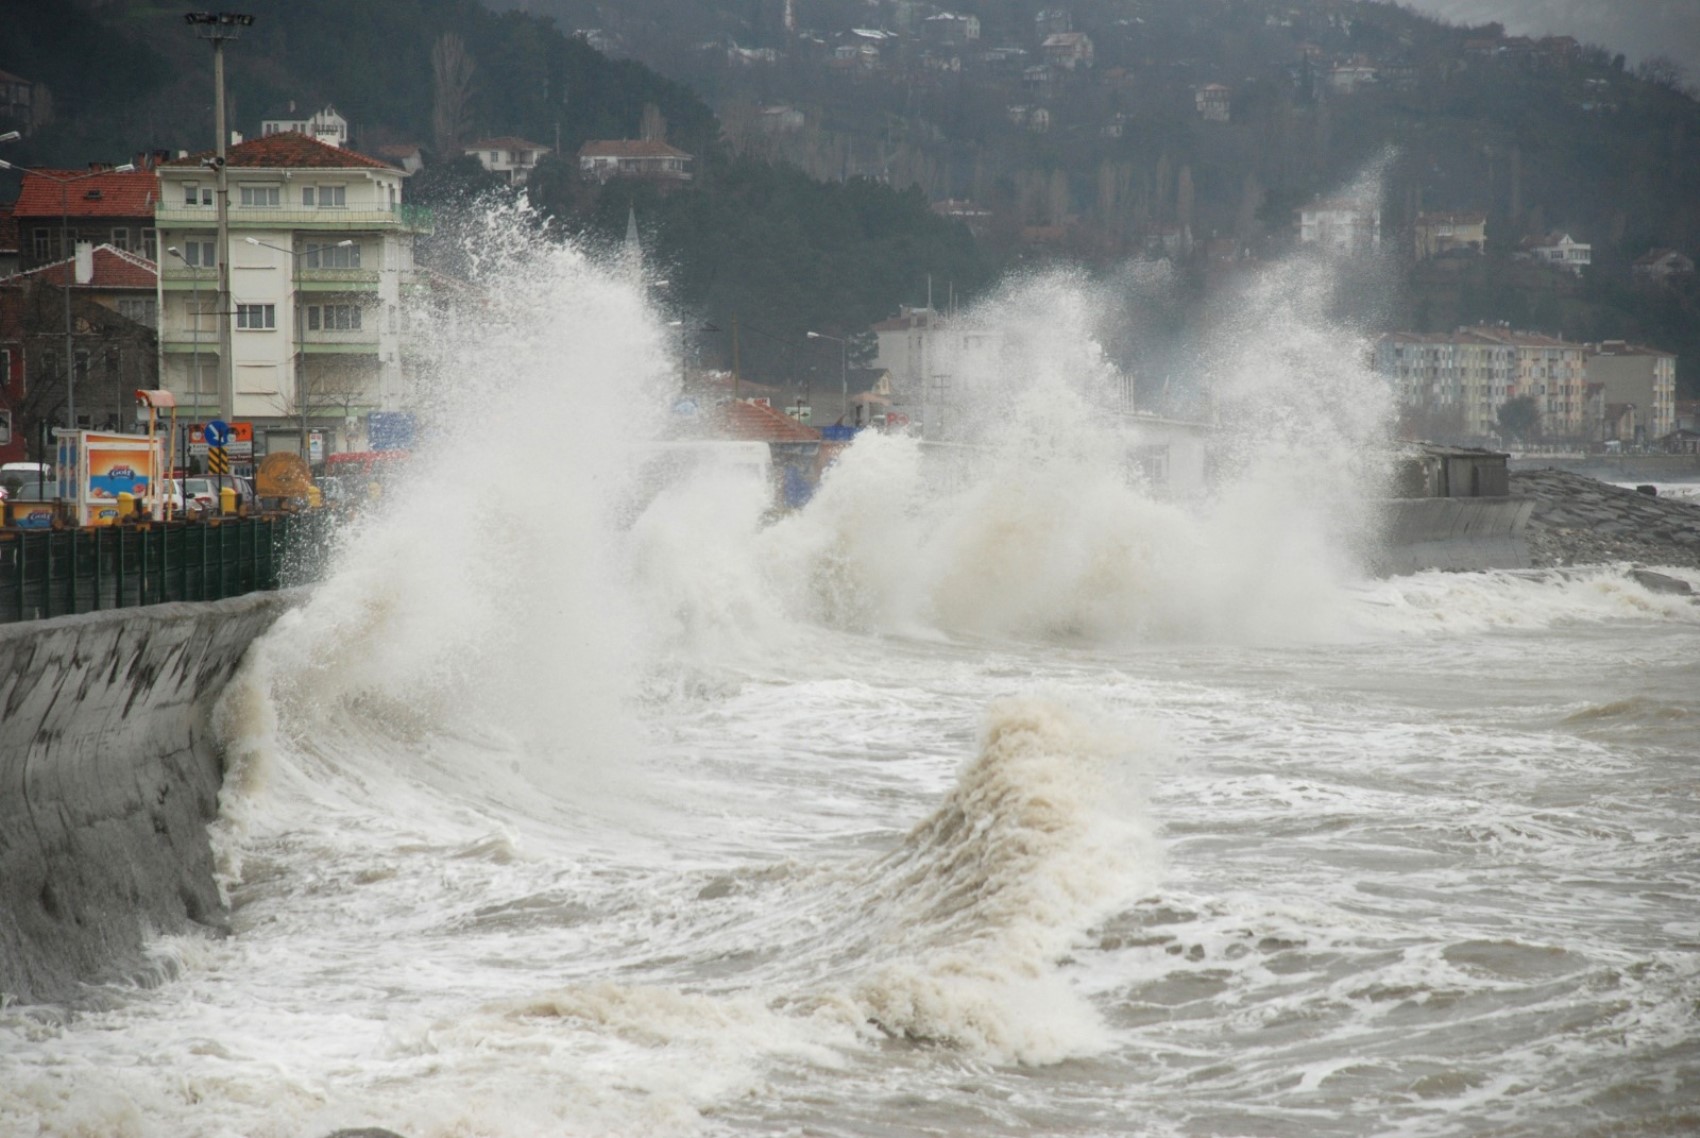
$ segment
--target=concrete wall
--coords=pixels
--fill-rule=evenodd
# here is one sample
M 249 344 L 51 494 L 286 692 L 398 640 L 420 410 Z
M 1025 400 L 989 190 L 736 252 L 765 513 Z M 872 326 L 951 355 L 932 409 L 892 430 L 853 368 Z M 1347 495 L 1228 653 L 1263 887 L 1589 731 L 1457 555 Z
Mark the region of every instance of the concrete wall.
M 1387 502 L 1383 544 L 1372 559 L 1375 571 L 1385 574 L 1402 574 L 1431 569 L 1452 570 L 1475 570 L 1530 567 L 1531 561 L 1525 531 L 1535 503 L 1526 498 L 1413 498 Z
M 34 1003 L 75 1001 L 81 982 L 139 976 L 144 939 L 153 932 L 181 932 L 193 923 L 222 928 L 225 915 L 215 885 L 206 825 L 215 818 L 223 768 L 207 723 L 210 708 L 249 646 L 295 599 L 293 594 L 261 593 L 219 602 L 163 605 L 0 626 L 0 1000 Z
M 1531 471 L 1551 469 L 1586 475 L 1601 481 L 1683 481 L 1700 479 L 1700 455 L 1631 455 L 1571 457 L 1535 455 L 1511 458 L 1509 465 L 1512 471 Z

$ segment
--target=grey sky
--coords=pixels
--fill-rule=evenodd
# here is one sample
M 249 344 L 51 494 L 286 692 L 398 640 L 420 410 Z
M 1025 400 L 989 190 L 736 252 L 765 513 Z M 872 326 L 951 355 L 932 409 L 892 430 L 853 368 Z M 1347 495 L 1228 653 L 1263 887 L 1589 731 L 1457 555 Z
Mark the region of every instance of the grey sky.
M 1459 23 L 1502 22 L 1511 34 L 1564 34 L 1626 54 L 1632 63 L 1650 55 L 1667 55 L 1685 66 L 1689 83 L 1700 81 L 1700 0 L 1403 0 L 1409 7 Z

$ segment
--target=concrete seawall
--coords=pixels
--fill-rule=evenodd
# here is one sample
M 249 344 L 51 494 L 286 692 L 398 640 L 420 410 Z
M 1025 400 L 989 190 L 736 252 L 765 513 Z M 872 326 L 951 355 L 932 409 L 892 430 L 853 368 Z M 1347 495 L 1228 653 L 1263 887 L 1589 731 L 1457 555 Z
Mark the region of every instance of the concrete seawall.
M 169 604 L 0 627 L 0 1000 L 28 1003 L 75 1002 L 81 983 L 140 975 L 144 940 L 151 934 L 183 931 L 194 924 L 222 928 L 225 916 L 216 888 L 206 825 L 215 818 L 223 767 L 208 724 L 209 711 L 249 646 L 297 597 L 286 593 L 261 593 L 213 603 Z
M 1531 559 L 1524 533 L 1535 504 L 1528 498 L 1398 498 L 1387 503 L 1385 511 L 1384 541 L 1371 560 L 1376 571 L 1385 574 L 1404 574 L 1427 570 L 1479 570 L 1530 567 Z

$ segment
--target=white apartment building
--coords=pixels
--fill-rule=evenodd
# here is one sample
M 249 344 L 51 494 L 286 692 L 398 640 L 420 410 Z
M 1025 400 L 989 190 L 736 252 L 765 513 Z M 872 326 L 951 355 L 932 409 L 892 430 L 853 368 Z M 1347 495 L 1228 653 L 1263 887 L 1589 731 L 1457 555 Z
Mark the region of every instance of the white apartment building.
M 1603 385 L 1604 400 L 1609 404 L 1633 404 L 1636 409 L 1636 420 L 1645 436 L 1634 441 L 1641 444 L 1651 443 L 1671 433 L 1676 426 L 1675 379 L 1676 358 L 1674 354 L 1621 341 L 1606 341 L 1587 347 L 1586 362 L 1588 382 Z
M 287 131 L 242 143 L 227 150 L 229 248 L 217 249 L 215 178 L 199 156 L 183 157 L 160 166 L 161 190 L 156 215 L 159 248 L 160 378 L 179 400 L 183 416 L 200 422 L 218 414 L 217 263 L 222 256 L 230 264 L 233 418 L 253 424 L 255 454 L 298 448 L 300 426 L 323 432 L 329 450 L 364 449 L 364 419 L 371 411 L 401 409 L 406 399 L 400 368 L 401 291 L 413 275 L 414 220 L 401 202 L 403 173 L 387 163 Z
M 261 129 L 262 137 L 283 133 L 301 133 L 332 146 L 347 147 L 349 140 L 349 122 L 330 105 L 309 116 L 297 116 L 295 103 L 291 101 L 279 116 L 262 120 Z

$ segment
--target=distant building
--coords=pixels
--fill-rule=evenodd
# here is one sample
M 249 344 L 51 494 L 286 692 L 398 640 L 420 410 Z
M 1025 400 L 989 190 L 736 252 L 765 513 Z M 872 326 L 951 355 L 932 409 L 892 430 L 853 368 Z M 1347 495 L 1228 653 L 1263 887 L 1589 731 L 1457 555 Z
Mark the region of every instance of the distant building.
M 503 136 L 479 140 L 463 147 L 463 153 L 476 158 L 485 170 L 505 178 L 510 185 L 524 185 L 535 168 L 541 156 L 550 152 L 548 147 L 519 137 Z
M 993 215 L 991 210 L 970 200 L 947 199 L 932 203 L 930 209 L 937 215 L 961 222 L 977 235 L 983 235 L 990 223 Z
M 1591 264 L 1591 245 L 1577 242 L 1567 233 L 1551 233 L 1546 235 L 1527 238 L 1521 243 L 1520 257 L 1551 265 L 1581 275 L 1584 268 Z
M 922 35 L 926 41 L 937 46 L 960 47 L 978 42 L 980 35 L 980 21 L 977 16 L 942 12 L 922 20 Z
M 1393 333 L 1381 337 L 1374 350 L 1375 369 L 1392 381 L 1400 404 L 1433 412 L 1455 412 L 1465 435 L 1484 438 L 1497 435 L 1499 409 L 1510 399 L 1527 396 L 1536 402 L 1542 434 L 1550 438 L 1583 439 L 1587 422 L 1587 378 L 1583 345 L 1496 325 L 1484 325 L 1441 334 Z
M 585 142 L 578 154 L 579 168 L 582 176 L 603 182 L 615 177 L 640 178 L 664 183 L 689 181 L 693 177 L 690 168 L 693 156 L 663 142 L 651 140 L 599 140 Z
M 1632 267 L 1633 276 L 1641 282 L 1662 283 L 1673 277 L 1693 275 L 1695 268 L 1694 260 L 1678 251 L 1667 249 L 1655 249 L 1636 259 Z
M 1034 18 L 1036 36 L 1042 40 L 1051 35 L 1072 32 L 1072 15 L 1066 8 L 1050 8 L 1039 11 Z
M 45 125 L 50 115 L 50 103 L 43 85 L 0 69 L 0 129 L 16 129 L 27 136 L 39 127 Z
M 1230 122 L 1231 100 L 1231 90 L 1226 85 L 1211 83 L 1196 89 L 1195 94 L 1195 103 L 1199 116 L 1206 121 L 1219 122 Z
M 1085 33 L 1071 32 L 1059 32 L 1048 36 L 1041 42 L 1041 53 L 1047 63 L 1065 70 L 1072 70 L 1090 68 L 1094 61 L 1094 47 L 1092 41 Z
M 295 102 L 291 101 L 273 117 L 263 119 L 261 125 L 261 137 L 284 133 L 300 133 L 330 146 L 347 147 L 349 140 L 349 123 L 329 104 L 311 116 L 298 116 Z
M 1675 371 L 1677 357 L 1672 353 L 1619 341 L 1607 341 L 1588 345 L 1586 352 L 1587 380 L 1602 385 L 1606 403 L 1632 403 L 1639 412 L 1635 437 L 1622 440 L 1643 444 L 1667 435 L 1676 428 Z
M 1486 214 L 1477 212 L 1437 213 L 1419 213 L 1414 228 L 1415 254 L 1419 261 L 1449 253 L 1462 252 L 1480 254 L 1484 251 Z
M 1349 199 L 1327 199 L 1315 202 L 1300 209 L 1300 243 L 1337 255 L 1360 256 L 1379 251 L 1381 242 L 1381 218 L 1379 206 L 1372 201 Z
M 1335 65 L 1327 71 L 1326 80 L 1329 89 L 1337 93 L 1350 94 L 1378 82 L 1378 68 L 1368 63 L 1360 60 Z

